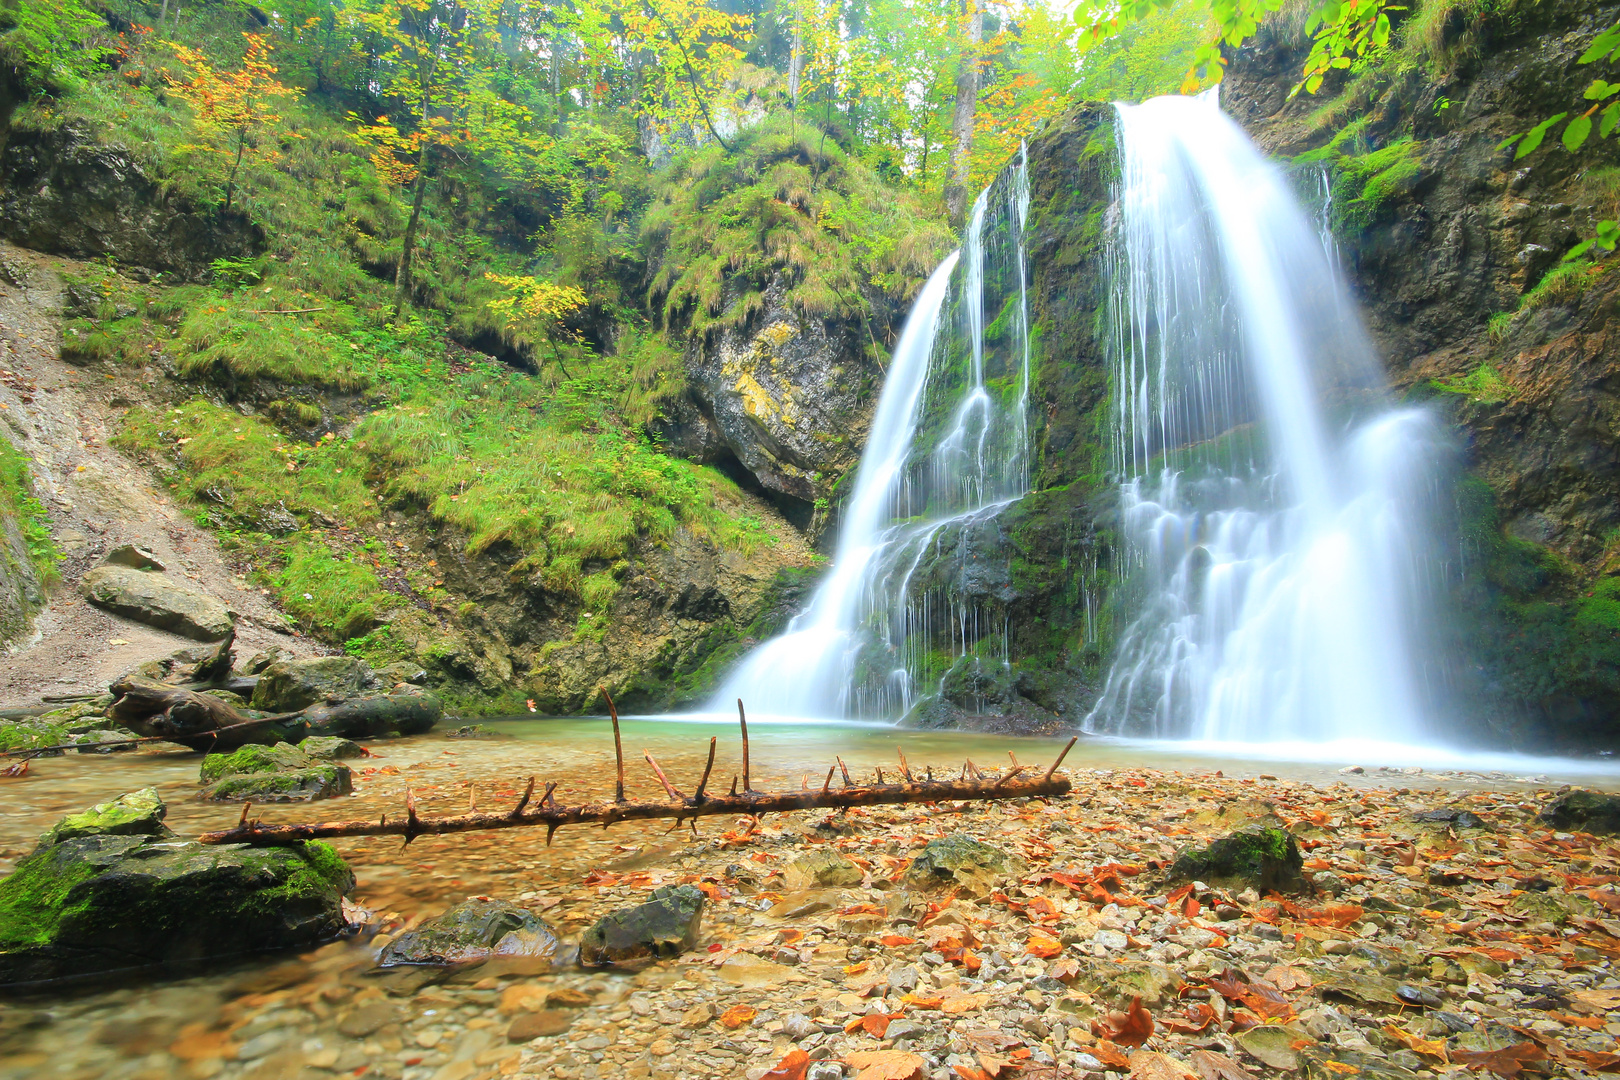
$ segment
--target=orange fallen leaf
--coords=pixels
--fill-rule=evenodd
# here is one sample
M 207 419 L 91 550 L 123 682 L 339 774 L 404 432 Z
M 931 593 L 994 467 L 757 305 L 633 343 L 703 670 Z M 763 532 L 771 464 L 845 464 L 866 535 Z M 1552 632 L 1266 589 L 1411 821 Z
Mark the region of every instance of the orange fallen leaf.
M 1081 972 L 1081 967 L 1077 960 L 1066 958 L 1060 960 L 1051 967 L 1048 972 L 1049 976 L 1066 983 L 1074 980 Z
M 1179 1061 L 1165 1054 L 1139 1050 L 1129 1055 L 1128 1061 L 1132 1080 L 1197 1080 L 1196 1075 Z
M 1025 950 L 1026 954 L 1043 959 L 1050 959 L 1060 955 L 1063 950 L 1062 944 L 1056 939 L 1043 935 L 1037 934 L 1031 936 Z
M 852 976 L 865 973 L 869 969 L 869 964 L 863 961 L 859 963 L 845 966 L 842 973 L 847 976 Z
M 1107 1040 L 1103 1040 L 1091 1047 L 1088 1052 L 1104 1065 L 1114 1069 L 1129 1069 L 1129 1059 L 1119 1048 Z
M 993 1080 L 990 1076 L 980 1069 L 972 1066 L 958 1065 L 952 1067 L 959 1080 Z
M 719 1018 L 721 1024 L 728 1029 L 736 1029 L 752 1022 L 757 1015 L 757 1010 L 747 1005 L 736 1005 L 726 1010 Z
M 895 1019 L 903 1017 L 903 1011 L 892 1014 L 876 1013 L 858 1017 L 850 1021 L 845 1027 L 846 1033 L 852 1033 L 859 1029 L 864 1029 L 867 1034 L 880 1039 L 884 1037 L 889 1025 Z
M 938 996 L 917 995 L 908 993 L 902 996 L 902 1003 L 914 1008 L 926 1010 L 940 1009 L 943 1003 L 943 998 Z
M 803 930 L 796 928 L 783 929 L 779 933 L 779 944 L 788 945 L 796 944 L 804 938 L 805 934 Z
M 885 947 L 897 947 L 916 943 L 916 939 L 901 935 L 885 935 L 880 940 Z
M 1388 1024 L 1383 1029 L 1385 1034 L 1415 1053 L 1436 1058 L 1443 1063 L 1450 1063 L 1444 1040 L 1427 1040 L 1406 1031 L 1393 1024 Z
M 763 1075 L 760 1080 L 804 1080 L 812 1060 L 804 1050 L 792 1050 L 770 1071 Z
M 1134 998 L 1125 1012 L 1113 1011 L 1103 1020 L 1091 1022 L 1091 1033 L 1101 1039 L 1126 1046 L 1139 1046 L 1152 1036 L 1154 1029 L 1152 1017 L 1143 1006 L 1139 996 Z
M 1232 1058 L 1218 1052 L 1202 1050 L 1195 1050 L 1189 1056 L 1194 1070 L 1205 1080 L 1255 1080 L 1252 1074 Z
M 170 1054 L 183 1060 L 204 1060 L 212 1058 L 229 1059 L 235 1056 L 237 1046 L 231 1040 L 228 1032 L 215 1030 L 209 1031 L 204 1023 L 195 1023 L 182 1028 L 177 1039 L 168 1049 Z
M 844 1061 L 858 1070 L 856 1080 L 912 1080 L 926 1076 L 926 1061 L 918 1055 L 892 1050 L 858 1051 L 845 1054 Z
M 1547 1055 L 1544 1050 L 1533 1042 L 1526 1041 L 1496 1051 L 1480 1052 L 1456 1051 L 1451 1054 L 1454 1061 L 1476 1071 L 1489 1071 L 1510 1080 L 1529 1066 L 1545 1060 Z

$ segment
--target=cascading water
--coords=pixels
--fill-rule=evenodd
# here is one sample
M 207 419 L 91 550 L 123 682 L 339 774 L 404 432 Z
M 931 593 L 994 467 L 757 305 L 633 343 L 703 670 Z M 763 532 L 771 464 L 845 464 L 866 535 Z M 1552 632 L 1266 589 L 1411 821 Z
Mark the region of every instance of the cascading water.
M 1112 253 L 1116 467 L 1122 484 L 1121 598 L 1128 622 L 1102 696 L 1086 721 L 1088 731 L 1227 741 L 1423 740 L 1434 712 L 1420 657 L 1430 644 L 1424 613 L 1436 548 L 1431 517 L 1444 449 L 1424 412 L 1390 408 L 1379 367 L 1323 239 L 1285 179 L 1208 94 L 1199 98 L 1167 97 L 1117 109 L 1122 168 Z
M 918 294 L 894 351 L 850 498 L 844 504 L 833 564 L 807 607 L 781 635 L 753 650 L 723 686 L 714 704 L 721 709 L 741 697 L 752 714 L 897 719 L 957 659 L 990 651 L 1005 662 L 1005 620 L 976 602 L 959 585 L 963 570 L 958 552 L 971 532 L 1028 490 L 1029 337 L 1026 270 L 1021 237 L 1030 199 L 1023 156 L 976 200 L 961 251 L 946 257 Z

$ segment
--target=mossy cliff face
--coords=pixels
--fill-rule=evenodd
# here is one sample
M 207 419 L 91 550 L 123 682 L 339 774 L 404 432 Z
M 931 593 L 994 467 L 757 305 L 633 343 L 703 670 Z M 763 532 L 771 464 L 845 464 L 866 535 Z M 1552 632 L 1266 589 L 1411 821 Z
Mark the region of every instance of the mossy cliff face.
M 1615 212 L 1614 152 L 1606 142 L 1572 156 L 1551 140 L 1535 155 L 1516 162 L 1501 141 L 1571 106 L 1598 71 L 1575 62 L 1595 33 L 1620 19 L 1620 6 L 1564 0 L 1536 5 L 1434 4 L 1415 6 L 1388 54 L 1352 79 L 1288 101 L 1308 44 L 1298 34 L 1270 25 L 1234 56 L 1222 93 L 1225 106 L 1271 154 L 1332 176 L 1333 219 L 1349 274 L 1397 393 L 1426 405 L 1454 425 L 1466 472 L 1455 490 L 1461 540 L 1450 620 L 1468 662 L 1452 674 L 1468 714 L 1490 725 L 1489 739 L 1523 747 L 1613 745 L 1620 723 L 1620 455 L 1615 452 L 1620 416 L 1613 389 L 1620 372 L 1620 279 L 1609 265 L 1562 264 L 1561 255 Z
M 1006 663 L 985 649 L 954 660 L 944 628 L 939 640 L 942 694 L 924 703 L 910 720 L 923 725 L 1030 731 L 1077 723 L 1092 703 L 1105 670 L 1110 643 L 1108 606 L 1113 522 L 1118 506 L 1117 492 L 1104 475 L 1110 410 L 1104 322 L 1106 220 L 1117 157 L 1111 108 L 1086 104 L 1061 117 L 1028 145 L 1029 216 L 1024 237 L 1031 330 L 1030 434 L 1032 445 L 1029 494 L 996 515 L 942 530 L 912 580 L 920 587 L 946 588 L 958 602 L 978 612 L 982 623 L 1006 622 Z M 999 648 L 999 634 L 984 643 Z

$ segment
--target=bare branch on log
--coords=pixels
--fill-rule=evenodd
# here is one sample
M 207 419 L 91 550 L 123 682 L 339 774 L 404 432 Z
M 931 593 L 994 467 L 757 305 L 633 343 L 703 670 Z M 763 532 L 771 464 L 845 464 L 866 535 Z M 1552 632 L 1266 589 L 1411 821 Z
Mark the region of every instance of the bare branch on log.
M 750 777 L 750 756 L 749 739 L 746 722 L 746 716 L 742 699 L 740 697 L 737 701 L 741 729 L 743 776 L 743 792 L 752 792 Z
M 335 837 L 399 835 L 408 845 L 416 836 L 519 827 L 545 826 L 548 846 L 558 827 L 574 824 L 600 824 L 605 828 L 618 821 L 674 818 L 674 825 L 703 816 L 735 814 L 757 819 L 764 814 L 813 809 L 843 809 L 864 806 L 1064 796 L 1072 790 L 1069 778 L 1054 776 L 1058 765 L 1074 744 L 1073 739 L 1039 780 L 1020 776 L 1028 767 L 1019 765 L 992 781 L 969 763 L 961 779 L 951 780 L 915 779 L 901 754 L 904 782 L 884 785 L 880 769 L 876 785 L 852 785 L 847 767 L 838 757 L 819 792 L 809 787 L 807 777 L 799 791 L 773 793 L 755 791 L 748 786 L 746 718 L 739 700 L 739 715 L 744 737 L 744 791 L 738 792 L 735 777 L 730 794 L 716 797 L 703 794 L 714 763 L 716 740 L 711 738 L 708 760 L 693 797 L 682 796 L 649 752 L 644 757 L 668 796 L 668 802 L 629 802 L 624 795 L 622 743 L 619 736 L 616 709 L 608 696 L 619 768 L 614 802 L 559 806 L 552 796 L 557 782 L 549 782 L 537 807 L 528 809 L 536 782 L 532 776 L 516 805 L 509 812 L 476 812 L 470 794 L 467 814 L 424 818 L 417 814 L 414 792 L 406 788 L 406 819 L 390 822 L 385 813 L 378 822 L 350 820 L 273 826 L 247 820 L 246 806 L 236 828 L 203 834 L 199 840 L 209 844 L 242 843 L 264 846 Z M 835 792 L 830 788 L 835 769 L 842 769 L 845 786 Z

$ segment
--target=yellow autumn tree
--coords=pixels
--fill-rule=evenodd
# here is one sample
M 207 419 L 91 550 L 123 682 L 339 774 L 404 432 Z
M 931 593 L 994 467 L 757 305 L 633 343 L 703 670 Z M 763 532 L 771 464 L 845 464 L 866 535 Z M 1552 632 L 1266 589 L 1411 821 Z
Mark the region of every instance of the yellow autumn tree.
M 187 79 L 169 78 L 171 91 L 191 108 L 196 129 L 210 140 L 205 144 L 184 147 L 231 160 L 225 176 L 224 207 L 229 210 L 245 154 L 258 151 L 262 134 L 280 123 L 279 103 L 296 100 L 303 91 L 277 81 L 278 70 L 268 59 L 271 47 L 261 34 L 244 34 L 248 48 L 239 71 L 222 71 L 214 67 L 201 52 L 181 45 L 174 46 L 180 62 L 189 70 Z

